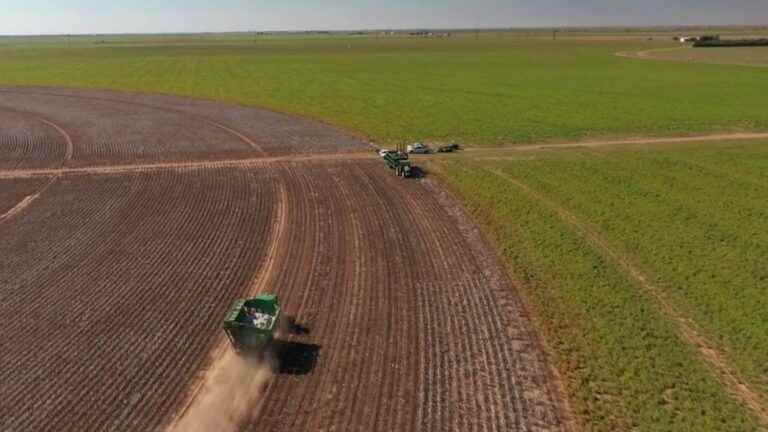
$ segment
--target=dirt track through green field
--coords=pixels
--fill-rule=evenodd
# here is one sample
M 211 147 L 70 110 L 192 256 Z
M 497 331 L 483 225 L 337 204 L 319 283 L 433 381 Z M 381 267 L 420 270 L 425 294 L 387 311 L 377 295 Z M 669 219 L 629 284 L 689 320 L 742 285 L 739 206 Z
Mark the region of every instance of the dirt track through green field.
M 694 321 L 683 313 L 668 299 L 663 290 L 654 285 L 650 277 L 635 265 L 630 257 L 614 249 L 601 233 L 570 211 L 537 192 L 521 181 L 499 170 L 492 170 L 493 173 L 502 177 L 558 214 L 562 220 L 579 232 L 593 245 L 605 254 L 653 298 L 666 318 L 677 324 L 679 333 L 682 341 L 698 351 L 699 355 L 708 365 L 721 384 L 725 387 L 726 391 L 734 396 L 758 418 L 763 426 L 768 427 L 768 412 L 765 401 L 739 373 L 713 341 L 703 334 Z

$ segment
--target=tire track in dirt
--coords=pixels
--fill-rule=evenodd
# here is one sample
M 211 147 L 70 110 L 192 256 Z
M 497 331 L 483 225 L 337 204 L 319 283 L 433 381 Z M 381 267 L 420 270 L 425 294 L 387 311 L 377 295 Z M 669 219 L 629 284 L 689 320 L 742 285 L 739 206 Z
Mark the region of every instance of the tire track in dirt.
M 722 61 L 703 59 L 698 59 L 690 57 L 686 58 L 662 57 L 653 56 L 654 53 L 680 51 L 695 48 L 688 46 L 682 46 L 678 47 L 662 48 L 637 51 L 625 51 L 615 53 L 615 56 L 633 59 L 650 60 L 688 64 L 693 63 L 701 65 L 707 65 L 736 66 L 756 68 L 767 68 L 768 64 L 750 63 Z
M 517 178 L 496 169 L 487 170 L 506 180 L 553 211 L 566 223 L 580 233 L 591 243 L 613 261 L 645 291 L 655 302 L 666 317 L 677 325 L 679 334 L 683 342 L 694 348 L 713 374 L 729 394 L 746 408 L 759 420 L 762 425 L 768 427 L 768 409 L 763 399 L 728 361 L 726 355 L 718 349 L 717 345 L 701 332 L 694 321 L 680 312 L 666 296 L 662 290 L 653 284 L 643 271 L 632 262 L 630 257 L 620 252 L 607 241 L 598 230 L 580 219 L 577 215 L 533 189 Z
M 40 169 L 47 168 L 58 161 L 59 156 L 57 135 L 65 138 L 66 134 L 61 132 L 47 123 L 47 119 L 40 117 L 37 113 L 15 108 L 0 106 L 0 164 L 5 169 Z M 66 153 L 69 143 L 65 140 L 63 144 L 62 159 L 66 159 Z M 53 129 L 54 134 L 45 133 L 49 129 Z M 41 126 L 36 129 L 35 124 Z
M 58 180 L 60 174 L 53 174 L 48 182 L 45 183 L 39 190 L 32 194 L 27 196 L 12 208 L 6 212 L 0 215 L 0 224 L 20 214 L 33 203 Z M 71 157 L 72 153 L 72 142 L 67 133 L 57 125 L 43 118 L 38 118 L 39 121 L 54 129 L 57 133 L 61 135 L 65 142 L 66 149 L 65 150 L 64 159 L 61 164 L 62 168 Z M 33 114 L 8 108 L 2 108 L 0 110 L 28 116 L 33 116 Z
M 340 266 L 329 266 L 325 261 L 328 257 L 324 252 L 334 237 L 324 240 L 328 235 L 322 216 L 329 210 L 330 200 L 319 201 L 319 191 L 324 188 L 311 173 L 291 165 L 286 167 L 291 208 L 287 245 L 279 260 L 282 264 L 273 285 L 284 300 L 283 307 L 285 313 L 298 312 L 297 317 L 310 326 L 313 334 L 321 334 L 328 331 L 328 314 L 319 315 L 320 311 L 327 310 L 328 306 L 323 303 L 334 297 L 323 289 L 333 285 L 333 272 Z M 310 376 L 305 380 L 279 374 L 271 383 L 265 401 L 253 418 L 259 420 L 246 425 L 245 430 L 256 428 L 260 430 L 289 430 L 293 422 L 302 421 L 307 422 L 317 408 L 317 393 L 323 385 L 313 382 L 319 378 Z M 319 275 L 317 269 L 332 268 L 331 274 Z M 323 363 L 333 360 L 333 351 L 326 357 L 323 353 Z M 322 402 L 328 394 L 318 396 Z M 309 401 L 302 406 L 304 400 Z M 289 335 L 285 340 L 292 339 Z
M 310 163 L 314 162 L 323 163 L 332 161 L 345 162 L 350 162 L 376 159 L 375 155 L 369 152 L 363 153 L 350 153 L 307 155 L 267 157 L 261 158 L 248 158 L 212 161 L 176 162 L 118 165 L 90 167 L 47 169 L 32 169 L 0 170 L 0 179 L 19 179 L 54 176 L 99 175 L 113 175 L 154 172 L 173 170 L 181 172 L 186 171 L 204 169 L 233 168 L 249 168 L 265 166 L 278 163 L 295 162 Z
M 260 145 L 242 133 L 225 125 L 209 119 L 205 119 L 206 122 L 235 136 L 248 145 L 259 152 L 263 157 L 267 154 Z
M 73 142 L 69 134 L 62 127 L 51 121 L 46 119 L 40 118 L 40 121 L 56 130 L 62 137 L 65 141 L 66 147 L 64 158 L 61 164 L 63 168 L 73 157 L 74 149 Z
M 608 146 L 631 145 L 667 144 L 684 143 L 699 143 L 723 141 L 739 141 L 768 139 L 768 132 L 744 132 L 742 133 L 725 133 L 693 136 L 673 137 L 647 138 L 634 138 L 611 140 L 580 141 L 569 143 L 545 144 L 525 144 L 513 146 L 470 148 L 463 150 L 470 154 L 479 156 L 483 153 L 518 152 L 536 150 L 558 149 L 565 148 L 592 148 Z
M 0 224 L 20 214 L 37 200 L 41 197 L 40 196 L 58 180 L 58 176 L 54 176 L 39 190 L 33 194 L 26 197 L 12 208 L 0 216 Z
M 666 60 L 673 60 L 671 59 L 655 58 L 651 56 L 652 53 L 659 52 L 669 52 L 687 49 L 690 47 L 684 46 L 679 46 L 675 47 L 658 48 L 638 51 L 624 51 L 615 53 L 614 55 L 620 57 L 635 59 L 643 59 Z
M 21 213 L 35 201 L 49 188 L 58 180 L 60 174 L 54 174 L 48 182 L 44 185 L 35 193 L 26 197 L 10 210 L 0 216 L 0 224 Z M 64 160 L 61 162 L 62 168 L 71 159 L 73 150 L 72 140 L 66 131 L 56 124 L 40 117 L 39 121 L 53 128 L 64 138 L 66 145 Z
M 191 421 L 187 419 L 183 426 L 178 426 L 188 416 L 201 417 L 212 414 L 203 412 L 211 406 L 194 406 L 204 389 L 212 387 L 215 380 L 222 380 L 223 370 L 233 364 L 231 357 L 229 340 L 221 334 L 219 340 L 212 352 L 208 365 L 192 385 L 186 400 L 167 428 L 171 432 L 180 427 L 186 428 Z M 275 275 L 275 265 L 288 221 L 286 207 L 288 203 L 286 186 L 281 181 L 277 181 L 277 199 L 274 204 L 276 213 L 273 221 L 270 225 L 270 234 L 267 243 L 265 259 L 261 261 L 260 267 L 254 274 L 247 290 L 244 294 L 245 297 L 253 297 L 263 292 Z M 222 393 L 220 397 L 236 395 L 239 390 L 236 386 L 227 394 Z M 264 371 L 264 381 L 270 380 L 270 374 Z M 207 401 L 208 404 L 226 401 Z M 244 419 L 234 419 L 237 424 Z M 243 368 L 242 364 L 234 367 Z M 258 389 L 250 388 L 250 392 Z M 185 432 L 182 428 L 178 432 Z M 190 414 L 190 410 L 196 410 Z

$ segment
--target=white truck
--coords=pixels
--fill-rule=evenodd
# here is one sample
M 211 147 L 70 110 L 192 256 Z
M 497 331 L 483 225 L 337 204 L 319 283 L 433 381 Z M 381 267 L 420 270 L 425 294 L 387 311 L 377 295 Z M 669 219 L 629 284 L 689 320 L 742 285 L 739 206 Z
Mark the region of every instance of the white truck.
M 428 147 L 424 144 L 420 142 L 418 142 L 407 146 L 407 153 L 416 154 L 426 154 L 430 152 Z

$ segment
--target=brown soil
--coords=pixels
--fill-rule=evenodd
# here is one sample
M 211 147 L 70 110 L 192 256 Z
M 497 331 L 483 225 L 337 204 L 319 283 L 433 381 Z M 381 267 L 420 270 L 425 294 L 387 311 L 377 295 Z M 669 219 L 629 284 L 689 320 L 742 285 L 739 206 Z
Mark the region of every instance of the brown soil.
M 35 192 L 26 196 L 18 202 L 15 206 L 4 213 L 0 214 L 0 223 L 9 220 L 23 211 L 39 198 L 41 194 L 53 184 L 54 184 L 58 177 L 52 177 Z
M 68 147 L 61 135 L 44 120 L 33 114 L 2 106 L 0 101 L 0 169 L 33 169 L 57 166 L 67 157 Z
M 0 430 L 147 431 L 210 423 L 220 430 L 286 431 L 291 430 L 568 430 L 567 415 L 532 326 L 508 278 L 470 220 L 443 190 L 426 181 L 397 179 L 362 142 L 318 124 L 260 110 L 166 97 L 48 89 L 7 89 L 1 101 L 59 126 L 41 125 L 72 146 L 58 145 L 56 162 L 2 168 L 0 204 L 16 197 L 9 210 L 56 178 L 36 200 L 0 224 L 0 384 Z M 261 291 L 277 292 L 285 312 L 307 331 L 280 337 L 285 346 L 312 347 L 317 354 L 314 366 L 302 372 L 283 370 L 287 358 L 261 381 L 261 370 L 233 366 L 222 341 L 221 318 L 233 299 Z M 4 193 L 17 185 L 27 185 L 24 193 Z M 69 152 L 67 167 L 58 168 Z

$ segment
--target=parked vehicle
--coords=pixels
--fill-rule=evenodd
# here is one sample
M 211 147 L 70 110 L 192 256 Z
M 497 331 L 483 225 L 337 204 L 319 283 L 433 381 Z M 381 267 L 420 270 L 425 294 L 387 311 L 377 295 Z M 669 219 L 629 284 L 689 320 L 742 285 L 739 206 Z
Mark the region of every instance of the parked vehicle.
M 407 146 L 407 153 L 414 154 L 427 154 L 430 152 L 428 147 L 424 144 L 420 142 L 418 142 Z
M 455 143 L 451 143 L 451 144 L 440 146 L 437 151 L 441 153 L 452 152 L 453 152 L 460 149 L 459 145 Z

